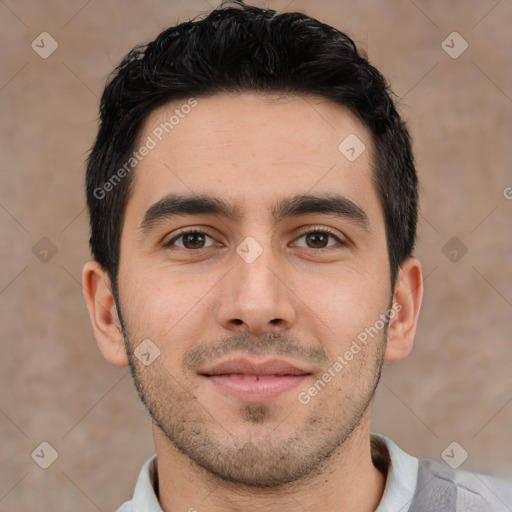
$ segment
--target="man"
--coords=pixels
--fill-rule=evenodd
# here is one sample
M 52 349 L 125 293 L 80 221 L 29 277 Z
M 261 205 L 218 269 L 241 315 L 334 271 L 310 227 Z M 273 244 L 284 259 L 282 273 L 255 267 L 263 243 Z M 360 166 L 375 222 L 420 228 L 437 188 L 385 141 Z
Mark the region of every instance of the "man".
M 144 464 L 133 497 L 119 511 L 261 511 L 316 510 L 353 512 L 507 510 L 507 491 L 485 476 L 453 471 L 446 463 L 416 459 L 401 451 L 390 439 L 370 433 L 372 404 L 383 363 L 399 360 L 411 352 L 423 293 L 421 264 L 413 255 L 417 215 L 417 180 L 408 132 L 393 104 L 385 81 L 345 34 L 300 13 L 280 14 L 237 3 L 229 8 L 222 6 L 201 21 L 183 23 L 161 33 L 154 42 L 130 52 L 107 85 L 101 103 L 101 125 L 87 165 L 87 197 L 91 223 L 91 247 L 94 259 L 84 266 L 83 283 L 96 339 L 107 362 L 130 367 L 137 390 L 152 419 L 157 455 Z

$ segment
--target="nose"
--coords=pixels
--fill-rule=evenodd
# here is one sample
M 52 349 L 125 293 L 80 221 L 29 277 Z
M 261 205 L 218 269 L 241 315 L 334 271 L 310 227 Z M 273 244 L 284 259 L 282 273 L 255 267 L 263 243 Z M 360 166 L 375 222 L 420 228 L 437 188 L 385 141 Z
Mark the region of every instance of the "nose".
M 234 268 L 227 274 L 222 283 L 218 313 L 218 321 L 226 330 L 242 330 L 255 335 L 260 335 L 268 331 L 278 331 L 291 329 L 296 319 L 296 298 L 292 290 L 291 283 L 286 283 L 286 274 L 267 249 L 256 260 L 249 263 L 237 255 L 234 258 Z

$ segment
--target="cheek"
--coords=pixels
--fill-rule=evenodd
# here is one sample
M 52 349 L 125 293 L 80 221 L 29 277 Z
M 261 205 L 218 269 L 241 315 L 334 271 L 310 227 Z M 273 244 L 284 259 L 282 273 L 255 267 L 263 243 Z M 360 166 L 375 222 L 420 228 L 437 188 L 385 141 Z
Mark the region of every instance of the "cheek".
M 207 277 L 187 276 L 178 270 L 171 270 L 163 268 L 146 269 L 143 268 L 137 271 L 133 268 L 127 270 L 124 275 L 124 286 L 120 291 L 124 318 L 130 334 L 139 338 L 149 338 L 164 350 L 172 340 L 172 346 L 179 351 L 181 345 L 185 346 L 186 340 L 194 337 L 194 331 L 203 323 L 200 319 L 212 308 L 207 307 L 210 299 L 208 292 L 214 285 L 216 281 Z
M 325 324 L 333 336 L 337 337 L 357 334 L 357 331 L 373 325 L 380 315 L 385 312 L 388 305 L 389 286 L 387 275 L 382 279 L 369 274 L 367 278 L 359 272 L 354 274 L 346 273 L 340 277 L 332 276 L 328 279 L 322 279 L 321 281 L 309 280 L 307 286 L 303 288 L 300 297 L 310 309 L 310 314 L 305 308 L 304 313 L 308 316 L 312 313 L 316 314 Z

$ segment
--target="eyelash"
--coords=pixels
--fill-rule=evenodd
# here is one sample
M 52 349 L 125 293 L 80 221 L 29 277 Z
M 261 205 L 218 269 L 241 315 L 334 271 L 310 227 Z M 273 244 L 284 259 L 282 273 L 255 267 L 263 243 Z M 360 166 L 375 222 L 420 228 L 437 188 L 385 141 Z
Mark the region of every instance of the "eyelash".
M 335 239 L 339 244 L 343 246 L 347 246 L 348 242 L 339 239 L 339 238 L 333 231 L 328 228 L 316 227 L 305 231 L 300 234 L 296 239 L 302 238 L 304 236 L 311 234 L 318 233 L 327 234 L 331 237 Z M 189 234 L 203 234 L 213 239 L 215 238 L 206 231 L 203 231 L 193 228 L 189 229 L 185 229 L 178 234 L 169 241 L 163 244 L 165 248 L 171 248 L 176 241 L 185 236 Z M 209 247 L 205 247 L 198 249 L 189 249 L 180 247 L 180 249 L 184 249 L 191 252 L 198 252 L 204 249 L 206 249 Z M 330 246 L 323 248 L 308 248 L 314 250 L 322 250 L 331 249 L 335 246 Z M 307 248 L 306 246 L 301 248 Z

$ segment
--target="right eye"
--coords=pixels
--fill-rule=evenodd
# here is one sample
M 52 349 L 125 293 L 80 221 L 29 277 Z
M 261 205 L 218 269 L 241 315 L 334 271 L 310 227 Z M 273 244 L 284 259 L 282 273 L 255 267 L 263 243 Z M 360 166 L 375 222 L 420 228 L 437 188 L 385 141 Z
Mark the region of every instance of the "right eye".
M 169 247 L 176 246 L 184 249 L 193 250 L 198 250 L 209 247 L 216 244 L 213 238 L 204 232 L 196 230 L 189 230 L 187 231 L 183 231 L 169 241 L 165 243 L 165 247 Z M 209 238 L 213 243 L 206 245 Z

